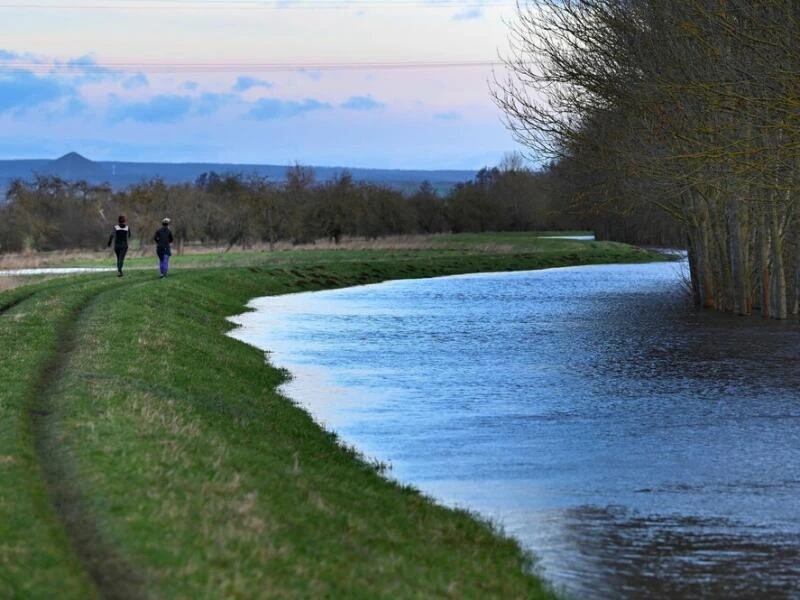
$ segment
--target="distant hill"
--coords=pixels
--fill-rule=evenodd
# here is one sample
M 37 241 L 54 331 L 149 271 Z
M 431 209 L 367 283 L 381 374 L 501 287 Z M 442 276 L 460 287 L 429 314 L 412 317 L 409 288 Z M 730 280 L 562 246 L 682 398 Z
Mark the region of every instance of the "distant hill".
M 57 176 L 70 181 L 84 180 L 93 184 L 109 183 L 116 191 L 145 180 L 160 177 L 167 183 L 193 183 L 203 172 L 254 174 L 267 177 L 274 182 L 284 182 L 288 166 L 244 164 L 206 163 L 150 163 L 93 161 L 75 152 L 71 152 L 54 160 L 0 160 L 0 201 L 5 200 L 5 193 L 11 180 L 18 178 L 30 180 L 37 174 Z M 461 170 L 404 170 L 348 168 L 355 180 L 386 185 L 404 192 L 413 192 L 426 179 L 441 193 L 448 190 L 456 184 L 473 178 L 476 172 Z M 343 171 L 346 167 L 312 167 L 318 181 L 328 181 Z

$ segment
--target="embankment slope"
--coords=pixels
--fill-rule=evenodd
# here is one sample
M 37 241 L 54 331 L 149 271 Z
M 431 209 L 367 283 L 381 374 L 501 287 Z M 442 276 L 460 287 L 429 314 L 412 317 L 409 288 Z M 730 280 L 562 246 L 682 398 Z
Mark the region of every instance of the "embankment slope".
M 230 326 L 225 317 L 242 311 L 245 301 L 255 296 L 344 286 L 393 279 L 483 271 L 517 270 L 579 263 L 608 262 L 608 257 L 588 253 L 580 257 L 525 252 L 494 255 L 397 257 L 387 252 L 364 259 L 312 264 L 190 269 L 159 281 L 152 272 L 134 272 L 122 279 L 99 274 L 55 280 L 0 293 L 0 424 L 0 597 L 97 597 L 464 597 L 543 598 L 553 596 L 531 572 L 531 558 L 515 543 L 466 512 L 442 508 L 413 490 L 390 482 L 275 390 L 287 374 L 265 365 L 262 353 L 223 335 Z M 633 250 L 619 253 L 618 261 L 652 260 L 653 256 Z

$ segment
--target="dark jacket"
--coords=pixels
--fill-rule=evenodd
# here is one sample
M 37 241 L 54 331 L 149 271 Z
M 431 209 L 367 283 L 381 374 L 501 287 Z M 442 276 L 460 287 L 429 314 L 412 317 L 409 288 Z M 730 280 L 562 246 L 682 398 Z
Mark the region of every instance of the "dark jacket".
M 127 248 L 129 239 L 131 236 L 131 229 L 126 224 L 125 226 L 115 225 L 114 230 L 111 234 L 108 241 L 108 246 L 112 246 L 112 241 L 115 249 Z
M 173 234 L 167 226 L 163 226 L 154 234 L 154 240 L 157 245 L 156 251 L 159 256 L 164 255 L 171 255 L 170 244 L 174 241 Z

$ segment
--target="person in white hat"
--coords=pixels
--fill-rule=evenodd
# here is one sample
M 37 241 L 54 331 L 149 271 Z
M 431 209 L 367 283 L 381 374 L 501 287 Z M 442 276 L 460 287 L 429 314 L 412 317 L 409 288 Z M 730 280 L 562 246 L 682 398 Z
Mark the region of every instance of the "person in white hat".
M 165 217 L 162 221 L 162 227 L 156 231 L 154 238 L 156 245 L 156 252 L 159 258 L 160 277 L 163 278 L 167 276 L 171 251 L 170 245 L 174 240 L 173 235 L 169 227 L 170 219 Z

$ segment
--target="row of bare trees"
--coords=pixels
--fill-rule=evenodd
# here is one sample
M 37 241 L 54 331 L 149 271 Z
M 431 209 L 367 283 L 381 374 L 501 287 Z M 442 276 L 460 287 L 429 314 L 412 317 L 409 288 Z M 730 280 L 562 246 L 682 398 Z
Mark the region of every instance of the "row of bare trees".
M 622 223 L 649 223 L 669 220 L 687 236 L 694 298 L 699 305 L 744 315 L 758 308 L 762 315 L 782 319 L 798 313 L 800 276 L 798 197 L 800 193 L 800 28 L 800 3 L 790 0 L 541 0 L 518 3 L 518 18 L 512 28 L 513 51 L 506 62 L 511 75 L 495 84 L 494 94 L 517 138 L 540 155 L 550 157 L 572 187 L 572 201 L 601 215 L 617 214 Z
M 312 169 L 299 166 L 289 168 L 286 180 L 277 184 L 262 177 L 211 173 L 204 174 L 193 184 L 169 185 L 159 179 L 145 181 L 122 191 L 44 176 L 27 181 L 16 180 L 10 187 L 5 204 L 0 206 L 0 252 L 78 248 L 97 248 L 105 242 L 118 214 L 126 214 L 136 236 L 147 241 L 165 215 L 172 219 L 178 252 L 189 242 L 246 246 L 260 241 L 273 245 L 280 241 L 307 243 L 326 238 L 338 242 L 343 236 L 371 238 L 402 234 L 486 231 L 520 231 L 563 226 L 551 207 L 544 174 L 529 171 L 513 155 L 496 168 L 481 170 L 473 180 L 459 184 L 442 196 L 427 182 L 409 196 L 388 187 L 354 180 L 346 171 L 330 181 L 316 182 Z

